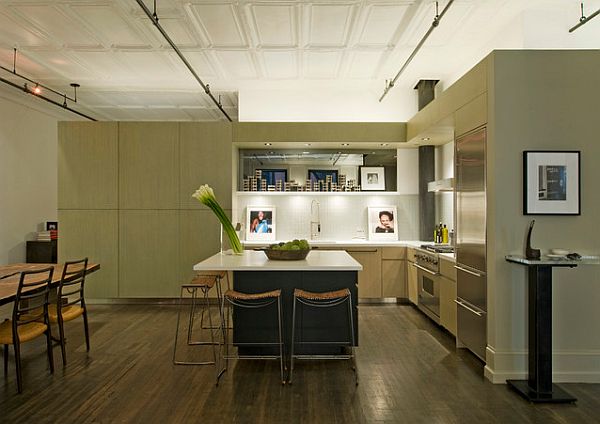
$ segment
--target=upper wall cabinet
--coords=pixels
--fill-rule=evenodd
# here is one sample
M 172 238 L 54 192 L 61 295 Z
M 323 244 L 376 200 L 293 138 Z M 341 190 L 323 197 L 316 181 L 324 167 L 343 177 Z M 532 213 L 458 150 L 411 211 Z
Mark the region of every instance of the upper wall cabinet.
M 455 136 L 463 134 L 487 122 L 487 94 L 490 63 L 491 58 L 487 57 L 480 62 L 415 115 L 407 124 L 407 140 L 412 143 L 420 144 L 426 140 L 428 144 L 444 144 L 453 140 Z
M 58 129 L 58 209 L 116 209 L 118 205 L 118 124 L 111 122 L 59 122 Z
M 379 143 L 402 143 L 406 141 L 406 123 L 393 122 L 280 122 L 239 122 L 233 124 L 233 143 L 287 142 L 308 143 L 318 142 L 323 143 L 346 143 L 350 142 Z
M 206 208 L 191 196 L 200 185 L 207 184 L 212 187 L 219 202 L 224 209 L 231 209 L 232 160 L 231 124 L 219 122 L 192 122 L 188 123 L 180 123 L 180 209 L 191 209 Z
M 177 209 L 179 205 L 179 124 L 167 122 L 127 122 L 119 124 L 119 203 L 120 209 Z

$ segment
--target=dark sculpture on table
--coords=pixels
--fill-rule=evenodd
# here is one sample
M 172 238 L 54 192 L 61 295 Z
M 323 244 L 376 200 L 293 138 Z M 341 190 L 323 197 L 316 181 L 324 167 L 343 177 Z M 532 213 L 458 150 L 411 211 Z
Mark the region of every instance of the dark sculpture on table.
M 526 242 L 525 255 L 527 259 L 540 259 L 541 255 L 541 253 L 540 249 L 533 249 L 531 246 L 531 236 L 535 220 L 532 220 L 530 223 L 527 234 Z

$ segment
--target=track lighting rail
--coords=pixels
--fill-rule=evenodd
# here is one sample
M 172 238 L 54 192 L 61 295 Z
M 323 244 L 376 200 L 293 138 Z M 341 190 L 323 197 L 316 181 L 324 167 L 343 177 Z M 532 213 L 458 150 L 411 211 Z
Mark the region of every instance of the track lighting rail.
M 156 13 L 156 0 L 154 3 L 154 12 L 150 11 L 143 0 L 136 0 L 138 4 L 176 53 L 187 68 L 210 98 L 224 115 L 228 121 L 233 121 L 224 109 L 220 101 L 216 99 L 210 90 L 209 84 L 205 84 L 198 75 L 191 65 L 177 46 L 172 40 L 163 27 L 159 24 L 159 19 Z
M 576 25 L 569 29 L 569 33 L 571 33 L 588 22 L 592 19 L 600 14 L 600 8 L 589 16 L 586 17 L 584 14 L 584 4 L 582 1 L 580 5 L 581 11 L 581 16 L 578 23 Z
M 455 0 L 449 0 L 442 12 L 438 14 L 438 3 L 436 0 L 436 14 L 432 23 L 430 27 L 426 33 L 419 42 L 413 51 L 397 73 L 392 80 L 386 80 L 386 86 L 383 93 L 379 99 L 379 103 L 384 99 L 387 94 L 395 84 L 400 76 L 405 70 L 414 58 L 425 42 L 434 30 L 439 24 L 441 20 L 447 11 L 454 1 Z

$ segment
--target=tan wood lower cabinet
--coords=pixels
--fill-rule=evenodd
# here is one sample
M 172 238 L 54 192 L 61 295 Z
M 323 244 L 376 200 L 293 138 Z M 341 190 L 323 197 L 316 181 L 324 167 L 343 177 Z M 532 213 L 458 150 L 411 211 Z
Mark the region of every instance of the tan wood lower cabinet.
M 407 293 L 409 301 L 415 305 L 417 305 L 418 301 L 418 289 L 417 272 L 417 268 L 413 265 L 415 261 L 415 257 L 414 256 L 415 252 L 415 248 L 408 247 L 406 255 L 407 259 L 406 263 L 407 275 Z
M 440 273 L 442 274 L 440 277 L 440 325 L 451 333 L 456 336 L 456 268 L 454 268 L 454 261 L 444 259 L 440 259 Z
M 377 248 L 372 248 L 350 249 L 346 249 L 349 254 L 363 266 L 363 270 L 358 272 L 358 294 L 359 298 L 382 298 L 381 269 L 381 249 Z
M 457 292 L 456 281 L 450 279 L 442 275 L 439 280 L 440 280 L 440 325 L 447 329 L 452 334 L 456 336 L 457 320 L 457 306 L 455 302 Z
M 407 285 L 408 297 L 409 301 L 415 305 L 419 304 L 418 303 L 418 287 L 417 268 L 413 264 L 413 262 L 407 261 Z
M 382 297 L 388 297 L 405 298 L 407 297 L 406 282 L 406 261 L 402 260 L 388 260 L 384 259 L 381 263 L 382 291 Z

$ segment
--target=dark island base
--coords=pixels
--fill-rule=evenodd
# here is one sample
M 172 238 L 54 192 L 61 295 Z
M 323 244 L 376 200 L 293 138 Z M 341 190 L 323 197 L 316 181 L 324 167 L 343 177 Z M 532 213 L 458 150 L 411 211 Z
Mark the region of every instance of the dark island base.
M 531 388 L 527 380 L 507 380 L 508 385 L 526 399 L 534 403 L 571 403 L 576 402 L 576 398 L 571 395 L 556 384 L 552 384 L 552 393 L 538 393 Z
M 234 290 L 246 293 L 257 293 L 278 289 L 282 289 L 282 321 L 284 345 L 287 353 L 291 342 L 293 292 L 296 287 L 309 291 L 320 292 L 349 288 L 352 296 L 355 343 L 358 346 L 357 271 L 234 271 Z M 312 308 L 297 304 L 297 312 L 296 340 L 325 342 L 330 341 L 346 342 L 349 338 L 347 311 L 347 305 L 343 304 L 330 308 Z M 233 315 L 233 343 L 277 342 L 277 305 L 273 304 L 266 308 L 256 309 L 246 309 L 235 307 Z M 312 345 L 297 346 L 294 353 L 315 355 L 326 354 L 338 354 L 344 351 L 338 346 Z M 269 355 L 278 353 L 278 348 L 274 346 L 239 346 L 239 355 L 254 355 L 258 354 Z

